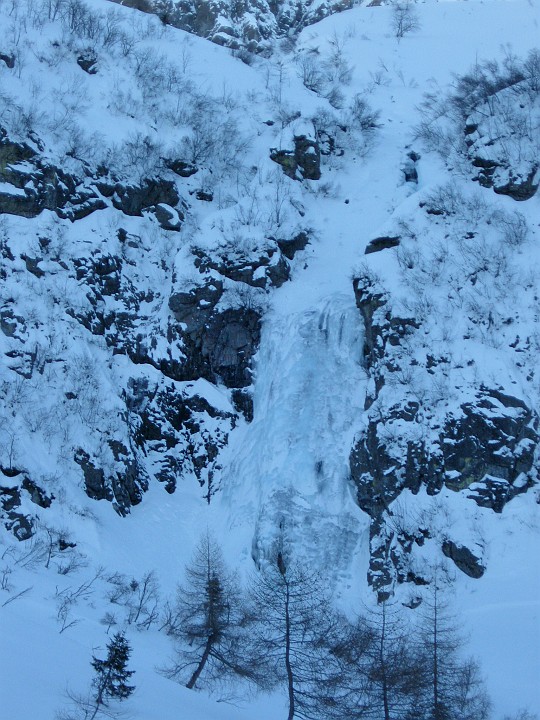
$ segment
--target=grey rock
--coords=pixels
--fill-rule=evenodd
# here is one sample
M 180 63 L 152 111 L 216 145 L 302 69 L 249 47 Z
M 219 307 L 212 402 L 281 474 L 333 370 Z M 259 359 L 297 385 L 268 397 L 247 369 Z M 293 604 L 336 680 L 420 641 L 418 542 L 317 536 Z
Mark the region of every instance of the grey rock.
M 83 449 L 79 448 L 74 457 L 76 463 L 79 464 L 83 472 L 85 485 L 85 490 L 88 497 L 98 500 L 113 500 L 113 494 L 111 489 L 107 484 L 104 471 L 92 462 L 89 455 Z
M 177 159 L 164 158 L 164 162 L 165 166 L 173 172 L 181 177 L 186 178 L 190 177 L 198 172 L 198 168 L 192 163 L 187 162 Z
M 276 240 L 278 246 L 285 257 L 289 260 L 293 260 L 296 253 L 304 249 L 309 243 L 309 233 L 306 231 L 302 231 L 290 238 L 281 238 Z
M 50 507 L 54 499 L 54 495 L 50 495 L 42 488 L 26 476 L 22 482 L 21 486 L 29 495 L 32 502 L 40 507 L 45 508 Z
M 271 149 L 270 153 L 270 157 L 273 161 L 282 166 L 284 173 L 292 179 L 300 179 L 319 180 L 321 176 L 320 163 L 320 148 L 317 141 L 309 138 L 304 135 L 294 136 L 294 150 L 285 150 Z
M 398 236 L 382 236 L 373 239 L 369 242 L 365 250 L 365 254 L 369 254 L 377 252 L 399 246 L 401 238 Z
M 261 319 L 260 313 L 252 309 L 229 309 L 212 317 L 208 327 L 202 338 L 201 351 L 202 356 L 208 361 L 209 366 L 216 376 L 222 380 L 227 387 L 236 388 L 246 387 L 251 384 L 251 360 L 258 348 L 260 340 Z
M 498 513 L 517 495 L 526 491 L 533 483 L 536 451 L 540 444 L 540 417 L 524 400 L 499 389 L 481 385 L 470 388 L 471 401 L 463 403 L 458 410 L 443 410 L 432 429 L 430 440 L 414 441 L 418 422 L 429 422 L 430 409 L 407 393 L 407 383 L 401 384 L 401 394 L 395 392 L 391 377 L 400 370 L 407 371 L 409 359 L 400 351 L 404 338 L 420 328 L 415 319 L 393 317 L 388 295 L 375 279 L 365 275 L 354 280 L 356 300 L 365 325 L 364 361 L 373 382 L 366 403 L 366 411 L 377 400 L 377 411 L 368 416 L 367 426 L 356 439 L 350 454 L 350 476 L 356 488 L 358 505 L 371 517 L 371 553 L 369 578 L 375 589 L 382 590 L 393 581 L 413 583 L 403 559 L 411 550 L 411 538 L 402 537 L 391 531 L 391 504 L 405 488 L 416 494 L 423 486 L 428 494 L 435 495 L 445 486 L 457 492 L 464 491 L 471 500 Z M 433 373 L 449 364 L 447 358 L 432 356 L 428 352 L 422 372 Z M 467 554 L 454 552 L 456 562 L 467 568 Z M 469 573 L 480 572 L 471 565 Z M 413 357 L 411 368 L 419 363 Z M 421 543 L 413 533 L 413 541 Z
M 0 60 L 4 62 L 6 66 L 10 69 L 13 69 L 15 66 L 15 57 L 13 54 L 9 54 L 1 53 L 0 51 Z
M 169 306 L 176 320 L 181 323 L 185 323 L 192 329 L 201 329 L 207 322 L 213 310 L 223 295 L 223 282 L 212 279 L 206 282 L 202 285 L 196 286 L 187 292 L 177 292 L 172 294 L 169 299 Z
M 175 209 L 163 203 L 160 203 L 152 210 L 161 227 L 166 230 L 173 231 L 179 231 L 181 227 L 181 220 L 179 215 Z
M 180 201 L 180 197 L 173 181 L 156 177 L 144 179 L 139 186 L 117 183 L 114 187 L 114 194 L 112 198 L 113 205 L 127 215 L 136 216 L 142 215 L 142 210 L 162 204 L 176 207 Z M 181 219 L 184 218 L 180 212 Z
M 279 287 L 290 278 L 290 267 L 287 260 L 282 256 L 276 242 L 269 242 L 264 248 L 251 254 L 247 254 L 233 247 L 226 251 L 211 253 L 204 252 L 198 249 L 194 251 L 196 256 L 195 265 L 202 274 L 210 270 L 214 270 L 224 277 L 237 282 L 245 283 L 253 287 L 266 289 L 270 286 Z
M 483 576 L 486 569 L 482 562 L 470 549 L 451 540 L 447 539 L 442 543 L 442 551 L 445 556 L 451 559 L 460 570 L 470 577 L 477 579 Z

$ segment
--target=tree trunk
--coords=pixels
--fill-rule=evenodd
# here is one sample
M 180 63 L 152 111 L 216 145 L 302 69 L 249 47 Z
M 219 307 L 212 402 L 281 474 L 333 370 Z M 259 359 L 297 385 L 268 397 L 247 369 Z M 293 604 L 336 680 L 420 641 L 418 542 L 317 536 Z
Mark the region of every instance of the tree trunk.
M 288 720 L 293 720 L 295 712 L 295 700 L 293 676 L 290 659 L 290 624 L 289 601 L 289 587 L 287 582 L 286 591 L 285 614 L 285 662 L 288 686 L 289 708 Z
M 383 695 L 384 720 L 390 720 L 389 704 L 388 699 L 388 690 L 387 673 L 385 649 L 386 633 L 386 606 L 383 602 L 382 623 L 380 645 L 380 657 Z
M 210 654 L 214 638 L 213 634 L 208 637 L 203 654 L 199 663 L 196 669 L 190 679 L 186 685 L 187 689 L 193 689 L 198 679 L 204 668 Z
M 438 654 L 438 629 L 437 625 L 438 617 L 438 607 L 437 588 L 435 584 L 434 595 L 434 618 L 433 641 L 433 689 L 434 715 L 435 719 L 438 720 L 440 713 L 439 701 L 438 678 L 439 665 Z

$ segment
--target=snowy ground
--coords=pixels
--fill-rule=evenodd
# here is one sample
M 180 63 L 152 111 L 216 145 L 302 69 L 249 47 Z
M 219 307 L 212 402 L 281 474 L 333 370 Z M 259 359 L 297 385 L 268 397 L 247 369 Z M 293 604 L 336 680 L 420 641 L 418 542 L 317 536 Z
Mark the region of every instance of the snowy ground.
M 12 595 L 30 588 L 26 594 L 0 608 L 0 697 L 5 718 L 52 720 L 66 689 L 84 690 L 91 678 L 90 654 L 106 643 L 105 627 L 99 622 L 107 608 L 104 582 L 96 580 L 95 591 L 73 609 L 75 624 L 60 633 L 56 616 L 58 588 L 78 586 L 98 565 L 136 577 L 155 569 L 165 597 L 173 592 L 201 532 L 209 526 L 221 542 L 228 561 L 243 573 L 270 547 L 277 517 L 285 516 L 287 531 L 303 548 L 303 554 L 334 573 L 341 602 L 350 609 L 369 595 L 364 579 L 367 562 L 367 520 L 353 502 L 347 479 L 348 453 L 364 401 L 365 377 L 360 362 L 362 339 L 359 314 L 355 310 L 351 279 L 369 240 L 408 202 L 413 191 L 399 170 L 412 143 L 412 129 L 418 118 L 416 108 L 426 90 L 444 86 L 479 59 L 500 57 L 506 48 L 524 55 L 540 38 L 540 7 L 537 0 L 426 3 L 419 6 L 421 29 L 398 42 L 391 34 L 389 7 L 357 7 L 304 30 L 298 45 L 328 53 L 338 37 L 353 71 L 346 95 L 365 92 L 373 108 L 381 110 L 381 127 L 367 156 L 350 154 L 323 169 L 324 192 L 312 181 L 301 197 L 315 236 L 291 281 L 273 293 L 256 365 L 254 423 L 238 427 L 224 456 L 223 490 L 208 507 L 195 487 L 182 487 L 171 497 L 154 485 L 127 519 L 118 518 L 109 506 L 79 496 L 79 515 L 73 513 L 73 505 L 54 506 L 46 517 L 49 524 L 70 529 L 91 566 L 68 578 L 42 568 L 15 568 Z M 477 520 L 489 542 L 488 570 L 482 580 L 456 579 L 456 604 L 473 653 L 479 659 L 495 704 L 496 719 L 521 707 L 540 712 L 540 528 L 537 503 L 531 494 L 514 500 L 501 515 L 479 511 Z M 130 632 L 137 693 L 126 705 L 134 717 L 143 720 L 230 720 L 278 718 L 285 714 L 281 697 L 224 702 L 188 691 L 155 672 L 170 654 L 170 643 L 163 634 Z M 249 68 L 223 50 L 194 37 L 188 44 L 200 81 L 219 89 L 225 82 L 240 94 L 251 92 L 264 96 L 268 65 L 262 59 Z M 323 102 L 303 88 L 291 66 L 283 82 L 284 101 L 308 115 Z M 423 153 L 415 192 L 422 192 L 445 180 L 440 160 Z M 255 142 L 254 156 L 268 154 L 269 131 L 264 130 Z M 186 38 L 184 33 L 167 30 L 167 53 Z M 540 217 L 539 196 L 528 202 L 529 217 Z M 213 222 L 206 209 L 198 219 L 203 230 Z M 254 111 L 265 117 L 266 106 Z

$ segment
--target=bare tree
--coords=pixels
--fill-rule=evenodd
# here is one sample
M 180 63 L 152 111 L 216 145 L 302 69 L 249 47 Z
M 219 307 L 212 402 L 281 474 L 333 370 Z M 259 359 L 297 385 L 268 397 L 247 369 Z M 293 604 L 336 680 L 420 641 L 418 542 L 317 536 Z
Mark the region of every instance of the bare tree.
M 159 588 L 158 580 L 154 571 L 146 572 L 141 581 L 132 580 L 129 587 L 132 591 L 128 604 L 129 612 L 127 620 L 129 624 L 135 624 L 140 628 L 144 628 L 148 629 L 158 618 Z
M 393 3 L 391 19 L 391 27 L 394 35 L 399 41 L 407 34 L 418 31 L 421 27 L 418 13 L 410 0 L 406 0 L 402 2 Z
M 411 716 L 423 687 L 423 678 L 420 658 L 409 640 L 409 633 L 402 613 L 398 606 L 388 601 L 384 601 L 368 615 L 367 622 L 371 629 L 375 640 L 371 653 L 371 660 L 368 673 L 369 681 L 368 692 L 377 711 L 384 720 L 394 720 Z
M 252 636 L 259 662 L 265 669 L 267 683 L 272 684 L 281 684 L 286 687 L 288 700 L 288 720 L 296 717 L 314 720 L 328 716 L 325 707 L 331 694 L 330 688 L 339 668 L 331 649 L 339 622 L 332 609 L 321 578 L 318 574 L 310 572 L 297 563 L 287 563 L 279 552 L 274 561 L 255 578 L 251 593 L 251 602 L 257 621 Z
M 490 702 L 485 690 L 477 663 L 471 659 L 464 659 L 461 655 L 465 641 L 457 629 L 458 623 L 443 592 L 440 578 L 436 576 L 430 587 L 430 595 L 424 599 L 419 635 L 420 651 L 423 656 L 423 671 L 425 676 L 424 707 L 425 716 L 432 720 L 485 720 L 489 716 Z

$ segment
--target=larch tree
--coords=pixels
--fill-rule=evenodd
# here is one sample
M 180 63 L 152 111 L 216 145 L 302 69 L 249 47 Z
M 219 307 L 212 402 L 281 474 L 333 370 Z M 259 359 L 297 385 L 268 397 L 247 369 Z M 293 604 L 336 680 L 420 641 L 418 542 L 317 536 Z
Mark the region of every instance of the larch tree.
M 164 670 L 167 676 L 185 683 L 186 687 L 192 689 L 202 684 L 211 685 L 235 676 L 250 678 L 252 674 L 243 652 L 242 644 L 246 619 L 236 577 L 226 568 L 222 553 L 216 541 L 207 533 L 198 544 L 193 557 L 185 572 L 185 582 L 179 586 L 170 624 L 171 632 L 176 639 L 176 653 L 172 665 Z
M 366 696 L 365 704 L 371 715 L 384 720 L 404 720 L 414 715 L 415 708 L 423 687 L 423 678 L 421 660 L 409 638 L 409 629 L 405 623 L 402 611 L 396 605 L 386 600 L 369 613 L 365 621 L 371 630 L 373 641 L 368 653 L 370 657 L 368 663 L 364 667 L 367 672 L 367 681 L 364 685 Z
M 485 720 L 489 716 L 490 702 L 485 690 L 478 665 L 473 659 L 466 659 L 462 657 L 464 641 L 458 630 L 458 624 L 443 590 L 438 575 L 431 582 L 429 594 L 423 599 L 418 637 L 420 644 L 420 651 L 423 657 L 424 687 L 424 694 L 425 717 L 429 720 Z
M 329 689 L 338 670 L 337 657 L 331 653 L 339 623 L 336 615 L 332 610 L 322 579 L 317 573 L 309 572 L 298 562 L 288 563 L 280 552 L 254 579 L 251 591 L 251 601 L 252 613 L 255 620 L 254 629 L 250 634 L 253 648 L 251 654 L 265 671 L 268 683 L 283 686 L 286 690 L 288 702 L 288 720 L 298 717 L 307 720 L 318 720 L 326 716 L 325 703 L 331 693 Z

